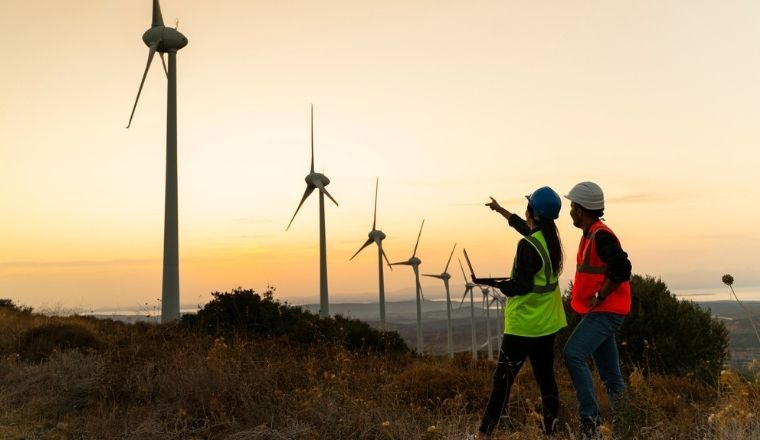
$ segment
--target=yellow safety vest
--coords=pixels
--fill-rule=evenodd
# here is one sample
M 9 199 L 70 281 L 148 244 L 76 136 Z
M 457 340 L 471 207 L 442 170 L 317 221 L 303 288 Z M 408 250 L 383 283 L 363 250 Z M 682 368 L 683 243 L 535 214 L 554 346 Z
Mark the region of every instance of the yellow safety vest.
M 553 271 L 544 234 L 540 230 L 523 238 L 536 249 L 542 260 L 542 266 L 534 275 L 532 292 L 508 298 L 504 313 L 504 333 L 521 336 L 534 337 L 544 336 L 555 333 L 567 325 L 566 319 L 559 287 L 557 274 Z M 512 277 L 516 274 L 513 266 Z

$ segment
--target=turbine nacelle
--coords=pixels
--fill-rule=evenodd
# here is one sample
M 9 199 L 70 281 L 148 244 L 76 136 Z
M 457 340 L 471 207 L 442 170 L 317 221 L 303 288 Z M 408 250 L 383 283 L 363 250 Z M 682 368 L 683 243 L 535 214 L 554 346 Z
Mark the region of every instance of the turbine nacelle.
M 417 266 L 421 265 L 421 261 L 418 257 L 412 257 L 408 259 L 408 260 L 400 262 L 393 263 L 390 265 L 406 265 L 411 266 L 414 268 L 419 267 Z
M 330 182 L 329 178 L 323 174 L 314 172 L 309 174 L 305 178 L 306 184 L 315 187 L 322 187 L 327 186 Z
M 374 242 L 378 243 L 385 239 L 386 238 L 386 234 L 379 230 L 373 230 L 368 233 L 369 240 L 370 239 L 374 241 Z
M 451 278 L 451 275 L 445 272 L 438 275 L 432 274 L 423 274 L 423 276 L 431 277 L 435 278 L 440 279 L 446 282 L 447 281 Z
M 153 26 L 144 33 L 142 38 L 145 44 L 150 47 L 158 41 L 157 52 L 164 53 L 180 50 L 188 44 L 188 39 L 181 33 L 175 29 L 163 26 Z

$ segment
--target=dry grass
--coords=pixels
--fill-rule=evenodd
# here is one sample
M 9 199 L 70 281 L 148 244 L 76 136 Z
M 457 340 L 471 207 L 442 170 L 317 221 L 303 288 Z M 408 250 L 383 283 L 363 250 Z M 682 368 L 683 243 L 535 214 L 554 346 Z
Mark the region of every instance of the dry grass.
M 301 346 L 286 339 L 216 339 L 175 327 L 152 325 L 132 325 L 74 317 L 67 318 L 26 315 L 0 310 L 0 438 L 54 439 L 99 438 L 180 439 L 461 439 L 475 430 L 488 395 L 493 364 L 486 361 L 472 362 L 466 355 L 453 360 L 402 355 L 368 355 L 332 345 Z M 732 372 L 723 373 L 719 388 L 702 385 L 688 377 L 645 377 L 636 371 L 629 378 L 629 398 L 620 416 L 632 439 L 715 438 L 757 439 L 760 432 L 760 375 L 745 379 Z M 98 352 L 63 351 L 53 353 L 47 361 L 35 363 L 22 361 L 17 354 L 21 335 L 30 328 L 54 323 L 82 326 L 96 334 L 105 346 Z M 528 367 L 524 369 L 513 389 L 509 410 L 494 438 L 543 438 L 538 428 L 539 394 Z M 574 393 L 565 369 L 557 364 L 564 428 L 557 439 L 576 438 Z M 605 401 L 600 385 L 600 401 Z

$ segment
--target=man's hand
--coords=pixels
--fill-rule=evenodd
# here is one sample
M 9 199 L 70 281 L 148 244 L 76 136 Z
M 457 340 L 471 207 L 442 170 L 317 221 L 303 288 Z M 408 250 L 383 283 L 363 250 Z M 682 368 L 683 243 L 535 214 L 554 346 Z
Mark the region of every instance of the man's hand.
M 606 298 L 606 297 L 601 296 L 599 292 L 598 292 L 593 295 L 595 296 L 590 297 L 587 303 L 589 307 L 593 309 L 603 302 Z

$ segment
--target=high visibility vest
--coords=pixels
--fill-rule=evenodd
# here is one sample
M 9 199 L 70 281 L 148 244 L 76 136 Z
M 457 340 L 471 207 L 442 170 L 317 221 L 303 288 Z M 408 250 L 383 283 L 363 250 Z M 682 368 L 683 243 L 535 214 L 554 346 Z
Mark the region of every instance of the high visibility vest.
M 540 230 L 522 238 L 536 249 L 542 260 L 541 268 L 535 273 L 533 281 L 533 287 L 530 293 L 509 297 L 504 313 L 504 333 L 521 336 L 534 337 L 544 336 L 555 333 L 567 325 L 566 319 L 559 287 L 557 274 L 553 270 L 546 242 L 543 234 Z M 516 269 L 513 264 L 512 276 L 514 277 Z
M 589 229 L 587 233 L 581 239 L 577 256 L 577 268 L 571 292 L 571 306 L 578 314 L 586 314 L 592 311 L 587 303 L 599 290 L 603 285 L 606 277 L 607 265 L 598 256 L 596 250 L 596 233 L 601 230 L 608 232 L 619 241 L 613 232 L 601 221 L 596 221 Z M 630 282 L 625 280 L 598 305 L 594 308 L 592 312 L 603 312 L 626 315 L 630 312 L 631 303 Z

